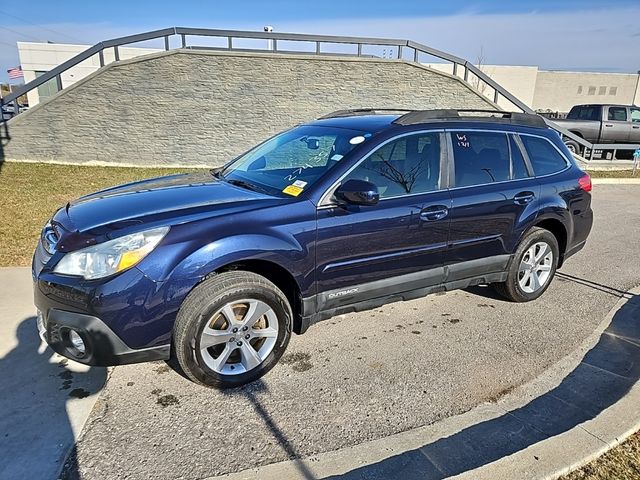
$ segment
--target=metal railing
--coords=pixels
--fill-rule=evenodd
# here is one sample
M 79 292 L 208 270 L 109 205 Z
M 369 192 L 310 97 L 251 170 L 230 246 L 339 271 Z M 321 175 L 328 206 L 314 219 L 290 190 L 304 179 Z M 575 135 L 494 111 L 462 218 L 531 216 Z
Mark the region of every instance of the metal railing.
M 196 28 L 172 27 L 113 39 L 100 42 L 17 89 L 7 96 L 0 99 L 0 106 L 13 103 L 16 112 L 20 111 L 17 100 L 21 96 L 54 79 L 58 91 L 63 89 L 62 74 L 71 68 L 97 55 L 100 67 L 105 66 L 105 50 L 112 49 L 115 62 L 120 60 L 120 47 L 126 45 L 164 38 L 164 50 L 170 50 L 170 38 L 176 36 L 180 38 L 180 48 L 211 48 L 222 50 L 264 51 L 282 53 L 294 53 L 324 55 L 332 53 L 322 49 L 327 44 L 351 45 L 356 50 L 350 55 L 365 56 L 364 47 L 369 46 L 395 47 L 398 59 L 411 60 L 419 64 L 421 55 L 427 55 L 452 64 L 452 74 L 460 78 L 482 95 L 484 90 L 489 87 L 493 102 L 497 104 L 502 97 L 524 113 L 535 113 L 532 109 L 511 94 L 474 65 L 464 59 L 410 40 L 389 39 L 381 38 L 299 34 L 293 33 L 244 31 Z M 595 145 L 559 126 L 549 119 L 545 119 L 547 124 L 562 135 L 570 138 L 587 149 L 607 148 L 607 145 Z M 226 47 L 201 47 L 188 44 L 188 39 L 195 37 L 226 38 Z M 297 51 L 279 49 L 279 42 L 296 42 L 315 45 L 315 49 L 311 51 Z M 240 48 L 233 43 L 237 40 L 265 40 L 267 48 Z M 477 79 L 476 84 L 471 81 L 472 76 Z

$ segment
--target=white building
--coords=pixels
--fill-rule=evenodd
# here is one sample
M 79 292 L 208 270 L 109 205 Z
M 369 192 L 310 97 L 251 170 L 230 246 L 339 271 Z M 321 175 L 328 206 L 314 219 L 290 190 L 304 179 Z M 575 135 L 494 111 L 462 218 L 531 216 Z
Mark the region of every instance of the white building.
M 24 73 L 24 82 L 28 83 L 39 76 L 89 48 L 91 46 L 51 43 L 17 42 L 20 64 Z M 63 89 L 69 86 L 100 68 L 99 56 L 93 56 L 61 74 Z M 57 92 L 57 85 L 54 78 L 27 94 L 29 105 L 33 106 Z M 137 56 L 162 51 L 158 49 L 119 47 L 119 56 L 121 60 L 127 59 Z M 113 49 L 105 49 L 104 54 L 105 65 L 116 60 Z
M 584 72 L 544 71 L 535 66 L 481 65 L 481 70 L 521 101 L 537 111 L 568 112 L 573 105 L 588 103 L 601 103 L 640 104 L 640 74 L 596 73 Z M 25 82 L 29 82 L 40 75 L 87 49 L 90 46 L 46 43 L 17 42 L 20 61 L 24 74 Z M 98 55 L 93 57 L 62 73 L 62 85 L 66 87 L 95 71 L 100 67 Z M 28 94 L 29 105 L 32 106 L 58 91 L 55 80 L 51 80 Z M 142 48 L 119 47 L 119 56 L 122 60 L 141 55 L 161 51 L 156 49 Z M 451 64 L 427 64 L 432 68 L 452 74 Z M 105 64 L 115 61 L 113 49 L 105 49 L 104 54 Z M 494 91 L 489 87 L 484 89 L 481 82 L 477 87 L 492 99 Z M 502 99 L 498 103 L 506 109 L 513 109 L 511 103 Z M 472 75 L 469 79 L 472 83 L 476 80 Z M 458 69 L 458 75 L 463 75 L 462 69 Z
M 640 104 L 640 74 L 601 73 L 591 72 L 544 71 L 535 66 L 481 65 L 480 69 L 487 75 L 525 104 L 538 112 L 556 112 L 567 113 L 571 107 L 578 104 L 601 103 L 628 104 Z M 431 68 L 452 73 L 452 65 L 440 64 L 429 64 Z M 482 81 L 478 88 L 493 100 L 493 89 L 487 86 L 484 90 Z M 506 109 L 513 109 L 511 103 L 501 98 L 498 103 Z M 477 85 L 475 77 L 470 75 L 469 81 Z M 460 68 L 457 75 L 463 74 Z

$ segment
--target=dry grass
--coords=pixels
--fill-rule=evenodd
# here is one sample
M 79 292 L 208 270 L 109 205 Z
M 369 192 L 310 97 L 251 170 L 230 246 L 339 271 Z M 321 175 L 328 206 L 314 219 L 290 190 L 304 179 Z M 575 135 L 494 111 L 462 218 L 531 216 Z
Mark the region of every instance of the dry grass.
M 632 171 L 631 169 L 623 170 L 587 170 L 587 171 L 592 178 L 633 178 Z M 637 171 L 635 177 L 636 178 L 640 178 L 640 171 Z
M 45 223 L 58 208 L 74 198 L 106 187 L 141 179 L 171 174 L 188 169 L 99 167 L 75 166 L 46 164 L 2 163 L 0 169 L 0 266 L 28 266 L 40 232 Z
M 640 479 L 640 431 L 632 436 L 620 445 L 606 453 L 596 460 L 560 479 L 561 480 L 636 480 Z

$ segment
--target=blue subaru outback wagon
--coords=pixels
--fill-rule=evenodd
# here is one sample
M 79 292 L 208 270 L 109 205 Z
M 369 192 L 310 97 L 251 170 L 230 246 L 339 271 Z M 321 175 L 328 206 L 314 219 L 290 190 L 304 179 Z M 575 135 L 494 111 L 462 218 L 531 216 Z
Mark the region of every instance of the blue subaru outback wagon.
M 558 135 L 537 115 L 460 110 L 388 111 L 366 110 L 340 111 L 276 135 L 221 168 L 199 173 L 167 176 L 115 187 L 82 197 L 58 210 L 44 228 L 33 259 L 34 288 L 40 334 L 57 353 L 89 365 L 114 365 L 175 357 L 186 374 L 197 383 L 219 387 L 234 387 L 259 378 L 276 364 L 287 347 L 292 332 L 304 333 L 313 323 L 347 312 L 364 310 L 438 291 L 491 283 L 506 298 L 519 303 L 534 300 L 546 290 L 559 266 L 584 246 L 592 225 L 590 177 L 580 170 Z

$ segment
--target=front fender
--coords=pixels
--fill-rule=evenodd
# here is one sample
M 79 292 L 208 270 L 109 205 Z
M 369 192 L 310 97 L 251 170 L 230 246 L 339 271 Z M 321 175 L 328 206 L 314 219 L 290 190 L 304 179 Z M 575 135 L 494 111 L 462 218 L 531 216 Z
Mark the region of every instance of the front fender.
M 309 257 L 308 252 L 295 240 L 286 241 L 285 239 L 259 234 L 249 234 L 230 237 L 217 240 L 206 245 L 193 252 L 178 264 L 168 276 L 172 279 L 188 279 L 201 278 L 226 265 L 245 260 L 262 260 L 275 263 L 289 271 L 293 270 L 292 263 L 305 262 Z

